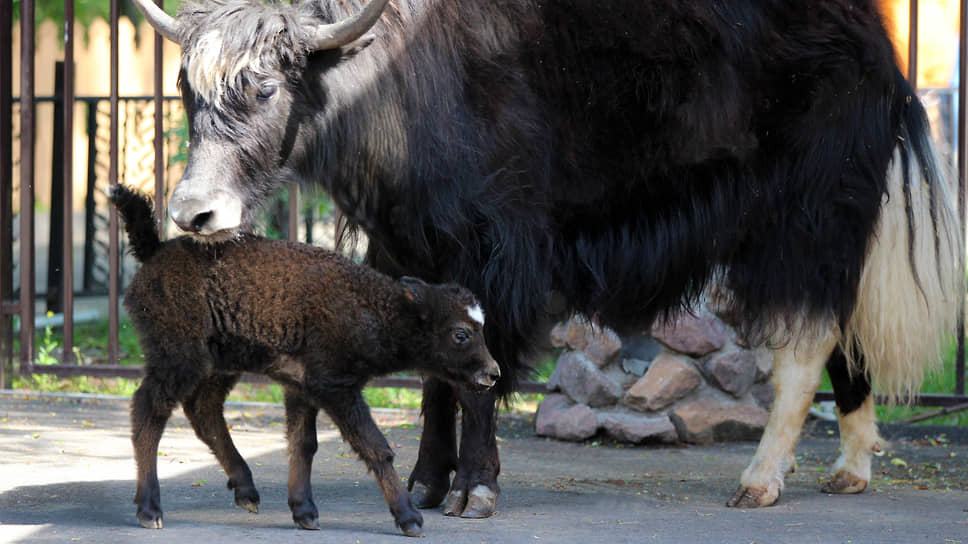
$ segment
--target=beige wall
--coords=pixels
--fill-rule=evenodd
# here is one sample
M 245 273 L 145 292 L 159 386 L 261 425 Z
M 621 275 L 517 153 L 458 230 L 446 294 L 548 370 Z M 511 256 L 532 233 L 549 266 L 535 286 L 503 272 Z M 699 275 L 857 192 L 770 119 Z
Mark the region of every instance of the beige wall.
M 110 92 L 110 26 L 102 20 L 97 20 L 86 29 L 77 25 L 75 32 L 75 94 L 79 96 L 107 96 Z M 146 23 L 136 29 L 126 17 L 119 20 L 119 96 L 153 94 L 154 34 Z M 36 96 L 51 96 L 54 90 L 54 63 L 64 59 L 63 44 L 59 38 L 57 25 L 46 20 L 37 30 L 35 55 L 34 80 Z M 42 207 L 50 203 L 50 166 L 54 149 L 52 138 L 53 106 L 48 104 L 38 104 L 36 122 L 35 172 L 34 187 L 37 200 Z M 80 102 L 75 108 L 73 163 L 74 173 L 74 202 L 76 209 L 83 207 L 87 170 L 86 106 Z M 146 179 L 151 180 L 153 168 L 150 154 L 147 160 L 141 155 L 130 156 L 126 164 L 118 165 L 122 180 L 143 186 Z M 179 56 L 178 46 L 164 40 L 163 91 L 165 95 L 175 95 Z M 19 97 L 21 81 L 20 58 L 20 30 L 18 25 L 14 29 L 13 93 Z M 19 181 L 19 141 L 14 141 L 14 179 Z M 15 134 L 19 134 L 19 115 L 14 112 Z M 137 130 L 150 130 L 150 127 L 137 127 Z

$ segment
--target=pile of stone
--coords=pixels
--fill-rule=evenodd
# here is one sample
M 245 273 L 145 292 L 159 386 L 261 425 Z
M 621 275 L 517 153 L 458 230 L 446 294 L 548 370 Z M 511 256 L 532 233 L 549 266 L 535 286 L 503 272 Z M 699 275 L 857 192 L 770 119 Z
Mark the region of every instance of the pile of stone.
M 602 328 L 580 316 L 557 326 L 552 333 L 552 343 L 563 350 L 548 384 L 549 393 L 540 406 L 536 418 L 537 434 L 565 440 L 582 441 L 601 434 L 618 441 L 634 443 L 703 443 L 758 439 L 765 425 L 774 394 L 769 378 L 773 360 L 766 348 L 750 349 L 743 346 L 730 326 L 703 306 L 693 314 L 684 314 L 673 322 L 654 326 L 650 331 L 621 338 L 611 330 Z

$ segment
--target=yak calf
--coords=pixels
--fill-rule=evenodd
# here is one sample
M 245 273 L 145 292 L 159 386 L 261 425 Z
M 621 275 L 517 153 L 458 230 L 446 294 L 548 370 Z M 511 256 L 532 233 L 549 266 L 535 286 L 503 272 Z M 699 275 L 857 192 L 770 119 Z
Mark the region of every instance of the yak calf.
M 316 417 L 320 408 L 326 412 L 377 479 L 397 525 L 407 536 L 421 536 L 423 521 L 392 465 L 394 454 L 372 418 L 360 392 L 370 378 L 405 369 L 416 369 L 457 385 L 488 389 L 501 377 L 499 367 L 487 349 L 482 332 L 484 317 L 476 297 L 458 285 L 430 285 L 414 278 L 393 279 L 322 248 L 246 235 L 217 244 L 201 243 L 185 236 L 162 243 L 158 234 L 149 198 L 122 186 L 114 186 L 109 194 L 124 219 L 133 254 L 143 264 L 128 286 L 124 303 L 140 339 L 145 357 L 145 376 L 133 399 L 131 411 L 132 435 L 137 466 L 137 515 L 144 528 L 162 528 L 162 513 L 157 468 L 157 446 L 172 411 L 179 402 L 198 437 L 209 446 L 226 472 L 237 505 L 257 513 L 259 498 L 250 470 L 232 442 L 223 414 L 224 399 L 244 371 L 266 375 L 284 386 L 289 459 L 288 501 L 296 524 L 305 529 L 320 528 L 310 485 L 311 462 L 317 448 Z

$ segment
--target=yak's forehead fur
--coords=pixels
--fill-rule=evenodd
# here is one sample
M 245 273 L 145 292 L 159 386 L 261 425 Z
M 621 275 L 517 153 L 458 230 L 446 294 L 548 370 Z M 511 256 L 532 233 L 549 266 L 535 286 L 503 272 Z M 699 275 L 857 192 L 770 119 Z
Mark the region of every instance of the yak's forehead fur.
M 182 48 L 182 65 L 189 85 L 199 97 L 221 110 L 226 97 L 242 95 L 245 84 L 275 76 L 281 72 L 288 77 L 303 64 L 309 52 L 309 39 L 313 26 L 321 21 L 314 16 L 311 8 L 302 7 L 312 3 L 292 5 L 276 1 L 263 2 L 258 0 L 188 0 L 179 10 L 178 18 Z

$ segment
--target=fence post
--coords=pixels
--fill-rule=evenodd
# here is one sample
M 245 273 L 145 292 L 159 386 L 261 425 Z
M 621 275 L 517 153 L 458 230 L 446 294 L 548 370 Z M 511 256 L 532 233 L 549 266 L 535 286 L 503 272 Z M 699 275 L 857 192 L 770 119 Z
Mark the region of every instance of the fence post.
M 0 388 L 11 388 L 13 377 L 13 321 L 9 315 L 13 309 L 7 305 L 13 294 L 13 218 L 12 197 L 13 193 L 12 164 L 12 134 L 13 130 L 12 117 L 12 64 L 13 60 L 12 41 L 12 2 L 0 2 L 0 64 L 0 179 L 2 183 L 0 187 Z
M 20 304 L 20 372 L 29 373 L 34 363 L 35 354 L 34 335 L 34 301 L 35 291 L 34 268 L 34 185 L 35 99 L 34 70 L 35 16 L 34 2 L 21 2 L 21 48 L 20 157 Z
M 64 176 L 64 154 L 56 151 L 58 146 L 64 143 L 64 114 L 65 110 L 64 83 L 64 63 L 58 60 L 55 64 L 54 104 L 52 139 L 55 150 L 52 154 L 51 167 L 51 196 L 49 220 L 48 267 L 47 271 L 46 308 L 48 312 L 59 313 L 63 311 L 61 287 L 62 271 L 64 264 L 62 260 L 64 204 L 64 196 L 62 188 Z

